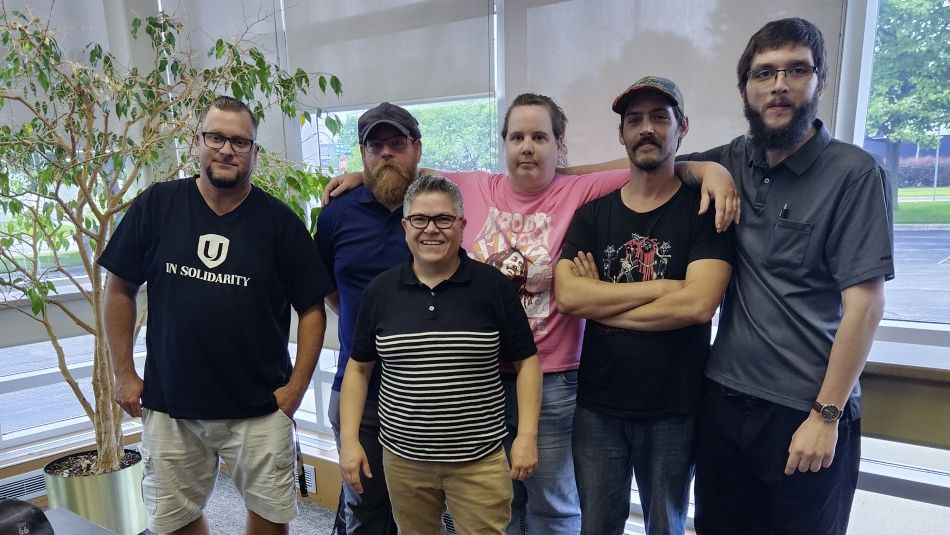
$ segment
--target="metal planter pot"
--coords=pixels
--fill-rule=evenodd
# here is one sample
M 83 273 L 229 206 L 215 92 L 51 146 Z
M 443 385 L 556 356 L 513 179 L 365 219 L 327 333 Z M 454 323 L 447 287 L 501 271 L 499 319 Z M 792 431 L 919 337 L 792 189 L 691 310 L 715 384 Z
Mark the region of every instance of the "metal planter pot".
M 44 475 L 49 501 L 49 508 L 65 508 L 93 522 L 120 535 L 138 535 L 147 528 L 147 517 L 141 491 L 144 464 L 141 460 L 135 464 L 115 472 L 98 475 L 64 477 L 48 473 L 49 467 L 63 459 L 59 459 L 48 464 L 44 470 Z M 91 452 L 82 452 L 73 455 L 83 455 Z

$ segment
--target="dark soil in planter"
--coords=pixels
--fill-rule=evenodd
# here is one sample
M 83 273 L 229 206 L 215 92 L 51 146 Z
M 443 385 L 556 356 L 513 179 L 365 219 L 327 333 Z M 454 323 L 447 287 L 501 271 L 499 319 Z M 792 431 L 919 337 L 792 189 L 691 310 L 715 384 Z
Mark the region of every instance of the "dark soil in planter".
M 45 468 L 45 472 L 49 474 L 64 477 L 71 477 L 95 475 L 94 468 L 95 462 L 98 454 L 96 450 L 77 453 L 49 463 Z M 137 451 L 131 450 L 124 450 L 124 454 L 120 459 L 120 470 L 136 464 L 141 460 L 141 456 Z

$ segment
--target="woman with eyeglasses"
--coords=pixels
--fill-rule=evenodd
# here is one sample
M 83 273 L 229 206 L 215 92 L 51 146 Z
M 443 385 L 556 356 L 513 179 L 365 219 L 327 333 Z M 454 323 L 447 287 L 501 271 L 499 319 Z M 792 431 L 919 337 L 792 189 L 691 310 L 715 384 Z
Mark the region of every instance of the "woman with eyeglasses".
M 507 174 L 478 171 L 422 171 L 442 175 L 457 183 L 463 194 L 468 222 L 461 242 L 468 255 L 481 262 L 493 264 L 504 272 L 517 272 L 516 284 L 532 329 L 542 369 L 542 403 L 537 435 L 538 464 L 531 477 L 513 481 L 514 496 L 508 534 L 534 533 L 575 535 L 580 532 L 580 509 L 574 474 L 571 445 L 583 320 L 559 313 L 553 291 L 553 275 L 566 231 L 577 207 L 620 188 L 628 179 L 628 168 L 577 175 L 562 173 L 558 166 L 566 160 L 565 132 L 568 121 L 562 109 L 549 96 L 527 93 L 515 97 L 506 114 L 502 130 Z M 705 186 L 717 200 L 717 219 L 724 229 L 733 218 L 737 204 L 732 178 L 718 165 L 688 163 L 677 171 L 703 176 Z M 503 382 L 507 394 L 506 417 L 507 430 L 506 448 L 509 452 L 517 429 L 517 392 L 514 369 L 503 364 Z M 360 183 L 363 174 L 352 173 L 331 182 L 326 189 L 325 201 Z M 522 269 L 510 270 L 511 258 L 516 256 L 523 260 Z

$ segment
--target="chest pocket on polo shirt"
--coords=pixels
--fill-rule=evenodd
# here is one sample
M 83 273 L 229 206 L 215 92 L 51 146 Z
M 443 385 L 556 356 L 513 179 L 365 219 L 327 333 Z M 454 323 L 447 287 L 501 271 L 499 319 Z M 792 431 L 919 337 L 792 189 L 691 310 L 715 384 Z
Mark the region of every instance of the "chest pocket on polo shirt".
M 813 228 L 813 224 L 793 221 L 781 218 L 776 221 L 769 239 L 766 251 L 765 265 L 770 267 L 785 268 L 798 268 L 802 266 L 807 253 L 809 243 Z

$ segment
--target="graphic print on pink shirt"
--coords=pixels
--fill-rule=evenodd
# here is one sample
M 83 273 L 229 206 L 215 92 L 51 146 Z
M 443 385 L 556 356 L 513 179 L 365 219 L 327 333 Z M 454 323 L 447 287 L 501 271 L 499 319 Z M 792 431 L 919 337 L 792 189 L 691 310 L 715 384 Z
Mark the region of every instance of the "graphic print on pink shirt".
M 551 216 L 543 212 L 528 214 L 506 212 L 490 206 L 484 223 L 475 236 L 470 255 L 478 261 L 494 266 L 515 282 L 521 299 L 533 331 L 538 334 L 546 332 L 546 319 L 551 315 L 551 292 L 553 285 L 553 263 L 550 239 L 551 225 Z

